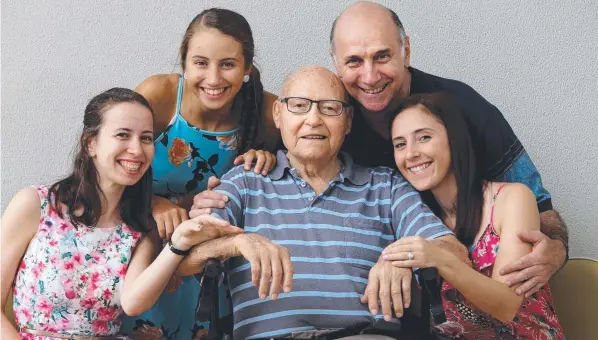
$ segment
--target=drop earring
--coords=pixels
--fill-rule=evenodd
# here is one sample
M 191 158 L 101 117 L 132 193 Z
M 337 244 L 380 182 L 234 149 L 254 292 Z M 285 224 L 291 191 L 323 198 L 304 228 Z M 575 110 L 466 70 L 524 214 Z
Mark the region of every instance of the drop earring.
M 243 82 L 246 83 L 249 81 L 250 76 L 246 74 L 243 78 Z

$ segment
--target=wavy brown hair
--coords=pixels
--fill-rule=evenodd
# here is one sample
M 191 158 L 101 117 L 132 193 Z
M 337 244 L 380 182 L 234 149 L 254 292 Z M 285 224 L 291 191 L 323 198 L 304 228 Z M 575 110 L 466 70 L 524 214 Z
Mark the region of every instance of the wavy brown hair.
M 85 108 L 83 123 L 83 130 L 81 134 L 71 174 L 65 178 L 53 184 L 49 189 L 50 195 L 55 198 L 51 203 L 60 216 L 63 217 L 62 210 L 57 204 L 61 203 L 66 206 L 68 215 L 75 225 L 81 224 L 91 226 L 97 224 L 102 212 L 101 202 L 104 195 L 99 185 L 97 171 L 88 152 L 88 146 L 91 138 L 97 136 L 102 126 L 104 113 L 116 104 L 123 103 L 137 103 L 149 109 L 153 117 L 153 111 L 148 101 L 140 94 L 129 89 L 121 88 L 112 88 L 92 98 Z M 136 184 L 126 187 L 120 201 L 120 213 L 122 220 L 136 231 L 147 231 L 151 216 L 152 178 L 151 166 Z M 82 214 L 75 214 L 74 211 L 83 208 Z

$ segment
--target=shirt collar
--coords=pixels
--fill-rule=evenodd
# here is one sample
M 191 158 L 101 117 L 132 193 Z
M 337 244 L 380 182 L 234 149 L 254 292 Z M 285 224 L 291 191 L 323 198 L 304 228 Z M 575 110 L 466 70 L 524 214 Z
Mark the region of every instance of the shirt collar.
M 370 177 L 370 173 L 369 169 L 355 164 L 351 156 L 344 152 L 339 152 L 339 158 L 341 162 L 341 169 L 339 173 L 333 181 L 344 182 L 345 179 L 356 185 L 363 185 L 369 182 Z M 279 150 L 276 155 L 277 165 L 271 170 L 269 177 L 274 180 L 280 180 L 284 175 L 286 170 L 292 169 L 285 150 Z

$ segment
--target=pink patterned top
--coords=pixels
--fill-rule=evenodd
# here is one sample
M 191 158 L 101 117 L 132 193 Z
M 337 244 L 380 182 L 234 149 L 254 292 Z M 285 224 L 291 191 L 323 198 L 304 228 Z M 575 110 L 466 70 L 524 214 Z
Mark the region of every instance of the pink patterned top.
M 505 324 L 493 318 L 489 315 L 478 309 L 446 281 L 444 280 L 441 291 L 443 305 L 448 322 L 434 326 L 434 331 L 446 337 L 454 339 L 532 339 L 536 340 L 565 339 L 562 326 L 555 312 L 553 300 L 548 286 L 544 286 L 540 291 L 525 299 L 512 322 Z M 470 250 L 470 258 L 473 264 L 473 268 L 491 278 L 499 246 L 500 238 L 493 225 L 494 202 L 504 184 L 497 191 L 493 198 L 490 222 L 481 238 Z
M 120 294 L 132 252 L 142 234 L 123 224 L 110 228 L 95 228 L 81 225 L 76 228 L 65 213 L 61 219 L 50 204 L 47 187 L 36 187 L 41 200 L 41 216 L 37 233 L 30 243 L 19 267 L 14 284 L 14 300 L 13 305 L 16 323 L 19 327 L 57 333 L 96 336 L 114 335 L 119 331 L 120 325 L 119 316 L 122 312 L 120 304 Z M 23 339 L 40 340 L 52 338 L 20 333 Z

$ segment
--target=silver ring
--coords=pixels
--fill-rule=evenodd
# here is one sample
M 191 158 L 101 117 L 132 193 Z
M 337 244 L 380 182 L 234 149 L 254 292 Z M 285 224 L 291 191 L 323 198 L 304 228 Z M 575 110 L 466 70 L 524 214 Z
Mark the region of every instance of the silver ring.
M 413 260 L 414 256 L 412 252 L 410 250 L 407 254 L 408 258 L 408 260 Z

